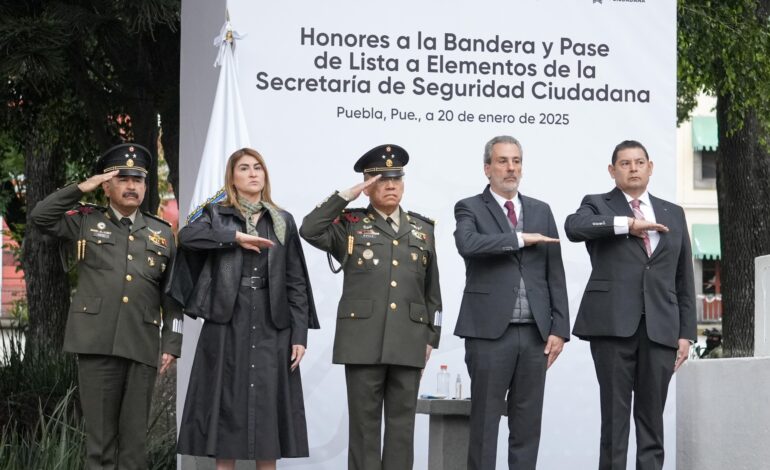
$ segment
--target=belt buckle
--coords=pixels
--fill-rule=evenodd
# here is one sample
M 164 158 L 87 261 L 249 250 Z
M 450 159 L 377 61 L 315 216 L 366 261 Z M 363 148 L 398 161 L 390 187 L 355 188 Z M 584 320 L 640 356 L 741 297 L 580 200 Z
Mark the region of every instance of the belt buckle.
M 259 276 L 250 276 L 250 287 L 252 290 L 256 290 L 257 289 L 256 280 L 260 280 L 263 279 Z

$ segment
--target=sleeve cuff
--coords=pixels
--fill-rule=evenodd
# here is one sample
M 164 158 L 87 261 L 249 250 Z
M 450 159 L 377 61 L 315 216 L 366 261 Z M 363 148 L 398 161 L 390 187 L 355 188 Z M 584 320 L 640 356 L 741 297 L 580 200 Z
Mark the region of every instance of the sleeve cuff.
M 519 249 L 523 248 L 524 246 L 524 242 L 523 238 L 522 233 L 517 231 L 516 233 L 517 241 Z
M 629 234 L 628 217 L 622 216 L 615 216 L 614 219 L 614 233 L 618 235 Z
M 346 201 L 349 202 L 353 199 L 351 191 L 349 189 L 345 189 L 347 190 L 338 191 L 338 195 Z

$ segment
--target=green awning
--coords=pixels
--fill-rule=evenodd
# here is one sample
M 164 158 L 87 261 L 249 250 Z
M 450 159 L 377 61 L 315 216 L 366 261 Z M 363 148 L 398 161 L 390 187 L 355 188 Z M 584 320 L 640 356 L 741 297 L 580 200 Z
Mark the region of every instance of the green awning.
M 692 250 L 694 258 L 699 259 L 721 259 L 720 236 L 718 224 L 693 224 L 692 229 Z
M 716 151 L 718 144 L 717 122 L 715 116 L 694 116 L 692 119 L 692 142 L 694 151 L 701 151 L 705 150 Z

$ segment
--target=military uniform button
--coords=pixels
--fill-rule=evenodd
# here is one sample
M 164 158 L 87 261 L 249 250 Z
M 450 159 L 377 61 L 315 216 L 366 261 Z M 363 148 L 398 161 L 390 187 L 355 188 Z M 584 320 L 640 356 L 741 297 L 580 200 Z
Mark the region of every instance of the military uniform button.
M 394 279 L 392 282 L 391 280 L 391 286 L 393 287 L 397 287 L 398 284 L 397 283 Z
M 129 301 L 129 300 L 127 296 L 125 296 L 122 298 L 122 302 L 124 303 L 128 303 Z
M 423 321 L 423 317 L 420 317 L 420 321 L 422 322 Z
M 132 276 L 129 274 L 127 274 L 125 278 L 128 281 L 132 281 Z
M 129 235 L 128 239 L 131 241 L 134 241 L 134 237 L 133 235 Z
M 132 260 L 133 258 L 134 257 L 130 254 L 128 254 L 127 257 L 128 260 Z
M 396 310 L 397 306 L 397 304 L 395 303 L 391 303 L 390 306 L 391 310 Z
M 352 313 L 351 311 L 350 316 L 352 318 L 356 317 L 355 316 L 355 313 Z
M 398 240 L 395 240 L 394 238 L 393 242 L 392 242 L 394 246 L 397 246 L 399 244 Z
M 87 311 L 87 307 L 83 307 L 83 311 Z
M 366 242 L 366 246 L 371 246 L 371 242 Z
M 101 240 L 97 240 L 97 244 L 101 244 L 103 242 Z
M 394 259 L 392 262 L 393 266 L 398 266 L 399 263 L 397 262 L 399 261 Z
M 158 256 L 162 256 L 162 252 L 158 251 L 157 254 Z
M 153 323 L 157 325 L 158 323 L 158 321 L 157 320 L 153 320 Z

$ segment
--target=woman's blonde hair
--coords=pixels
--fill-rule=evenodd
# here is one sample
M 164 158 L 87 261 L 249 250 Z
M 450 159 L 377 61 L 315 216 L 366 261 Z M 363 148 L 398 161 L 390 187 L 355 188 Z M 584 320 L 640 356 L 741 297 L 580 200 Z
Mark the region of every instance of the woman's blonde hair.
M 234 152 L 228 159 L 226 166 L 225 181 L 224 188 L 227 196 L 225 201 L 221 204 L 228 206 L 233 206 L 239 210 L 243 209 L 238 202 L 238 194 L 234 184 L 234 173 L 237 162 L 244 156 L 250 156 L 256 159 L 259 164 L 261 165 L 265 175 L 263 188 L 261 194 L 261 200 L 269 203 L 277 207 L 271 197 L 271 190 L 269 173 L 264 160 L 260 153 L 253 149 L 249 148 L 243 148 Z

